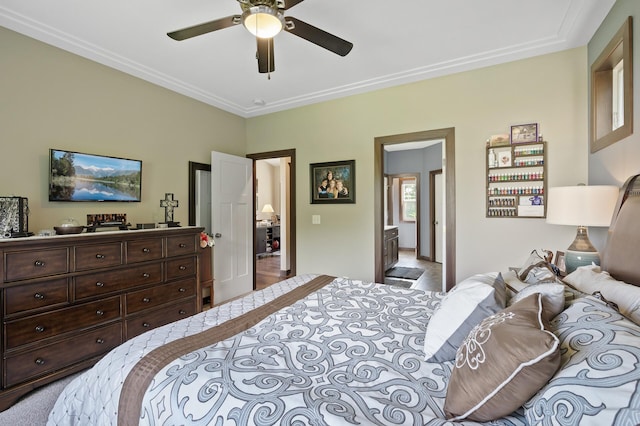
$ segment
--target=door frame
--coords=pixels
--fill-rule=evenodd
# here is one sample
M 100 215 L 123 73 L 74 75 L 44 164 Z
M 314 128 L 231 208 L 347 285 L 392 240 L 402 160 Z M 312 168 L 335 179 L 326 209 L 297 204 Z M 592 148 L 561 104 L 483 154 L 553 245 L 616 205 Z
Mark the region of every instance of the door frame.
M 290 213 L 287 218 L 289 225 L 290 236 L 289 240 L 290 252 L 290 275 L 296 276 L 296 216 L 295 212 L 296 208 L 296 174 L 295 159 L 296 149 L 286 149 L 282 150 L 248 154 L 245 156 L 253 160 L 253 171 L 254 175 L 253 186 L 253 211 L 256 211 L 257 206 L 255 205 L 256 195 L 256 161 L 270 159 L 286 157 L 290 157 L 290 175 L 288 193 L 290 201 Z M 257 244 L 256 227 L 256 222 L 254 219 L 253 234 L 254 245 L 253 254 L 253 261 L 254 265 L 253 272 L 253 288 L 256 289 L 256 248 Z
M 383 210 L 383 198 L 385 189 L 383 184 L 384 164 L 384 145 L 440 139 L 444 139 L 445 167 L 445 222 L 446 226 L 445 241 L 445 251 L 443 273 L 446 290 L 452 289 L 456 282 L 456 228 L 455 219 L 456 213 L 455 204 L 455 128 L 446 128 L 386 136 L 374 138 L 374 243 L 375 269 L 374 274 L 376 282 L 383 282 L 384 276 L 384 267 L 382 257 L 382 248 L 384 227 Z
M 188 185 L 189 191 L 188 214 L 188 220 L 189 226 L 196 226 L 196 171 L 198 170 L 207 171 L 211 172 L 211 165 L 209 164 L 189 161 L 189 176 Z
M 430 171 L 429 179 L 430 195 L 429 203 L 431 224 L 430 228 L 431 230 L 430 237 L 431 235 L 430 248 L 431 246 L 430 255 L 430 261 L 435 262 L 436 260 L 436 229 L 435 218 L 436 214 L 435 195 L 436 188 L 435 181 L 436 175 L 442 175 L 442 169 Z

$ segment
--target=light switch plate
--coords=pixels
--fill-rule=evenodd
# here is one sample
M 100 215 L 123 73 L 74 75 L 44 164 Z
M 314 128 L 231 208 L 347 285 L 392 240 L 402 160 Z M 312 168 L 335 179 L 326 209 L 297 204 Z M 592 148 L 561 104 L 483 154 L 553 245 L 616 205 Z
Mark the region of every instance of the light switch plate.
M 321 223 L 321 220 L 320 215 L 312 215 L 312 224 L 316 224 L 317 225 Z

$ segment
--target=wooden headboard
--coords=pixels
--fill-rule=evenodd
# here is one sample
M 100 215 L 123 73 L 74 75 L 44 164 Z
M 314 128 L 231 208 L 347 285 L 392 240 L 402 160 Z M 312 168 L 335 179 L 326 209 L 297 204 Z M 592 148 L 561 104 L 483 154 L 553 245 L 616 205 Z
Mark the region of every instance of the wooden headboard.
M 608 272 L 616 279 L 633 285 L 640 286 L 640 174 L 631 177 L 625 182 L 616 205 L 608 234 L 607 242 L 602 261 L 602 269 Z

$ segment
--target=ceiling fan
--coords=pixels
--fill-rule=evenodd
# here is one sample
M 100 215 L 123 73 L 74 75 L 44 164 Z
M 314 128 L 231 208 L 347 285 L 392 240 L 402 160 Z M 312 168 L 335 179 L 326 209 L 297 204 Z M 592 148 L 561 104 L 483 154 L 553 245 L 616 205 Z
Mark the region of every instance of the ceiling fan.
M 293 17 L 285 16 L 283 12 L 305 0 L 237 0 L 240 4 L 243 13 L 239 15 L 234 15 L 200 24 L 167 33 L 170 38 L 180 41 L 236 25 L 243 24 L 247 30 L 256 36 L 257 44 L 256 56 L 260 73 L 269 73 L 275 71 L 273 37 L 283 30 L 302 38 L 341 56 L 345 56 L 351 51 L 353 44 L 347 41 Z

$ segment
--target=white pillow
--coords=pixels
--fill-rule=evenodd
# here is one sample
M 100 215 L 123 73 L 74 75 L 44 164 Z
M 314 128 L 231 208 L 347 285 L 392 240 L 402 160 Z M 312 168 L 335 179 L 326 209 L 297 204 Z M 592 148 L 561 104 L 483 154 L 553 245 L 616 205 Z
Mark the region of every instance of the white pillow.
M 457 349 L 474 327 L 487 317 L 505 308 L 505 284 L 500 273 L 474 275 L 459 283 L 450 290 L 432 316 L 427 326 L 424 346 L 425 358 L 426 362 L 435 362 L 450 361 L 455 358 Z
M 575 271 L 565 277 L 564 281 L 583 293 L 592 294 L 598 291 L 609 301 L 613 302 L 618 305 L 619 311 L 625 316 L 640 326 L 640 287 L 625 283 L 614 279 L 605 271 L 601 271 L 600 267 L 595 265 L 578 267 Z
M 564 285 L 557 283 L 540 283 L 526 286 L 510 299 L 508 305 L 510 306 L 532 294 L 539 293 L 542 295 L 542 304 L 544 313 L 547 320 L 550 320 L 564 310 L 565 304 L 565 290 Z

